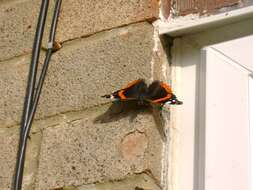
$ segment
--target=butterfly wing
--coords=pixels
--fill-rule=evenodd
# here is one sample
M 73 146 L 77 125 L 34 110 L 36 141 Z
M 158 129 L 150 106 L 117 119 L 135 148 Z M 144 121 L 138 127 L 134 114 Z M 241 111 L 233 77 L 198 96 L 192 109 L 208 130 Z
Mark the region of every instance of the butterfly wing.
M 171 87 L 167 84 L 163 82 L 159 81 L 154 81 L 148 88 L 148 99 L 152 101 L 152 103 L 157 104 L 163 105 L 168 102 L 170 103 L 168 104 L 182 104 L 182 102 L 178 100 L 176 96 L 172 93 Z
M 126 100 L 138 100 L 143 93 L 144 95 L 147 91 L 147 86 L 144 80 L 142 79 L 138 79 L 136 80 L 131 82 L 125 87 L 121 89 L 116 91 L 109 95 L 106 95 L 102 96 L 102 97 L 114 99 L 123 101 Z
M 176 96 L 172 92 L 171 87 L 167 84 L 163 82 L 159 81 L 155 81 L 148 87 L 143 79 L 138 79 L 136 80 L 131 82 L 125 87 L 112 93 L 113 94 L 108 94 L 101 97 L 109 98 L 115 100 L 125 101 L 126 100 L 136 100 L 141 104 L 143 104 L 143 102 L 146 102 L 150 104 L 155 104 L 158 106 L 162 107 L 165 103 L 174 104 L 182 104 L 182 102 L 178 100 Z

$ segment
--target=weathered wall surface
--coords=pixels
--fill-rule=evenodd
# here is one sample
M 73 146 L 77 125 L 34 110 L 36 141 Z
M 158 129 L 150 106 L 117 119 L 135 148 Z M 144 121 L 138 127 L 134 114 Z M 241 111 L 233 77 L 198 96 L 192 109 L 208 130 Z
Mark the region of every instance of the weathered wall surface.
M 40 103 L 37 118 L 53 115 L 71 110 L 78 110 L 103 103 L 106 101 L 99 96 L 112 91 L 134 79 L 141 78 L 149 79 L 151 76 L 151 69 L 152 49 L 154 45 L 153 38 L 153 27 L 147 22 L 140 23 L 99 33 L 86 38 L 76 39 L 63 44 L 63 48 L 52 56 L 50 67 Z M 1 100 L 4 109 L 0 110 L 0 124 L 10 126 L 19 122 L 22 109 L 22 103 L 26 84 L 26 80 L 30 62 L 30 55 L 24 55 L 18 59 L 5 61 L 1 62 L 0 73 L 1 83 L 0 91 L 2 95 Z
M 175 17 L 179 16 L 183 16 L 191 14 L 195 14 L 206 15 L 215 14 L 221 12 L 225 12 L 231 10 L 240 8 L 251 5 L 253 4 L 253 0 L 161 0 L 162 7 L 161 8 L 164 17 L 167 18 L 170 16 Z
M 99 96 L 117 89 L 137 78 L 143 78 L 148 81 L 152 78 L 161 78 L 161 53 L 154 52 L 155 43 L 154 36 L 155 32 L 151 22 L 158 17 L 159 5 L 157 0 L 136 0 L 126 1 L 118 0 L 114 1 L 102 0 L 73 1 L 63 0 L 56 40 L 62 43 L 63 48 L 53 54 L 45 84 L 28 145 L 23 189 L 31 189 L 46 190 L 65 187 L 70 187 L 74 189 L 97 189 L 101 190 L 114 189 L 125 189 L 132 190 L 140 188 L 158 190 L 160 185 L 162 166 L 162 147 L 163 143 L 158 125 L 150 110 L 139 110 L 123 105 L 112 105 Z M 20 121 L 34 35 L 40 4 L 40 0 L 2 0 L 0 4 L 0 130 L 0 189 L 9 190 L 11 186 L 16 157 Z M 47 35 L 44 36 L 44 46 L 46 46 Z M 52 12 L 53 0 L 48 11 Z M 49 26 L 47 25 L 45 34 L 47 34 Z
M 234 6 L 239 4 L 243 1 L 239 0 L 199 0 L 195 1 L 191 0 L 178 0 L 177 3 L 177 9 L 179 14 L 181 15 L 185 15 L 191 13 L 199 13 L 203 14 L 212 12 L 213 11 L 217 10 L 224 7 Z

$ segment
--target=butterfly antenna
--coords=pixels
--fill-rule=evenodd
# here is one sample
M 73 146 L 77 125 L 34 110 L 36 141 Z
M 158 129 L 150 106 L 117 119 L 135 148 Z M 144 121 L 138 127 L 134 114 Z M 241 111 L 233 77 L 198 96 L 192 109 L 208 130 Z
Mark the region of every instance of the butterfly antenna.
M 184 103 L 181 101 L 177 100 L 176 104 L 178 105 L 182 105 Z
M 107 98 L 111 98 L 111 95 L 107 94 L 100 97 Z

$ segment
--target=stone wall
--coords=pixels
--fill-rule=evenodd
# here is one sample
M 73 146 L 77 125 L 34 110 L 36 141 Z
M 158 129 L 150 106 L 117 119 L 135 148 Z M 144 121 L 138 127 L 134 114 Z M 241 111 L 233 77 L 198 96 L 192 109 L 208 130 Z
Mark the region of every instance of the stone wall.
M 163 142 L 156 118 L 149 109 L 141 110 L 124 105 L 116 106 L 101 98 L 100 96 L 124 86 L 129 82 L 138 78 L 144 78 L 149 82 L 153 79 L 164 79 L 162 72 L 165 56 L 157 39 L 157 33 L 151 22 L 158 18 L 159 10 L 159 4 L 157 0 L 133 0 L 129 1 L 117 0 L 63 0 L 57 32 L 56 40 L 61 43 L 63 47 L 53 54 L 28 144 L 26 159 L 23 189 L 49 190 L 58 188 L 103 190 L 112 189 L 132 190 L 141 189 L 160 189 L 162 168 L 162 156 Z M 33 41 L 40 4 L 40 0 L 1 0 L 0 5 L 0 101 L 0 189 L 7 190 L 11 188 L 12 179 L 15 166 L 20 122 Z M 45 48 L 54 1 L 50 1 L 49 15 L 43 42 Z M 44 57 L 44 50 L 42 50 L 41 61 Z

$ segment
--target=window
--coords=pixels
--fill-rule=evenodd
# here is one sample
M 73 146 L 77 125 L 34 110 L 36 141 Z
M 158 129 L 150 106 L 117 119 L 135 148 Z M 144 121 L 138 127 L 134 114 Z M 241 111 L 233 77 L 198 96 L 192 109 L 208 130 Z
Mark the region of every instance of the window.
M 179 98 L 183 100 L 183 106 L 172 109 L 172 122 L 170 150 L 168 180 L 170 189 L 185 190 L 222 190 L 226 189 L 233 190 L 249 190 L 253 189 L 250 176 L 253 171 L 250 167 L 253 165 L 252 152 L 253 148 L 252 131 L 252 107 L 253 91 L 252 93 L 253 53 L 253 18 L 252 13 L 243 14 L 243 9 L 229 14 L 238 16 L 225 18 L 218 17 L 217 21 L 208 22 L 200 21 L 200 23 L 204 23 L 205 27 L 196 24 L 194 27 L 169 29 L 167 35 L 174 37 L 174 44 L 172 50 L 172 72 L 174 88 Z M 176 36 L 178 31 L 181 37 Z M 161 30 L 166 33 L 164 28 Z

